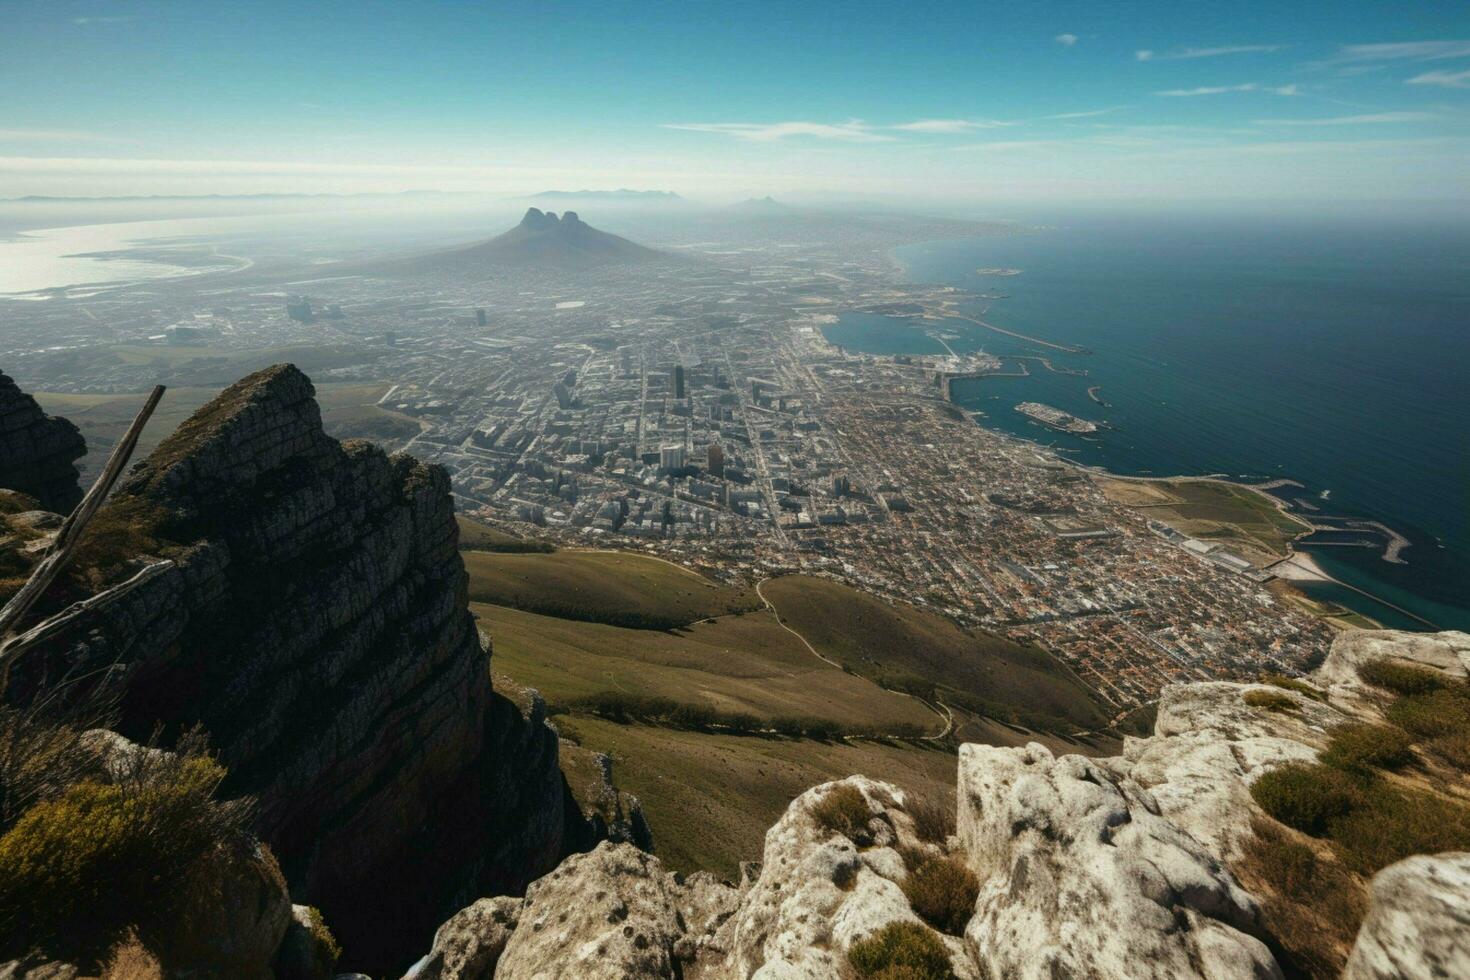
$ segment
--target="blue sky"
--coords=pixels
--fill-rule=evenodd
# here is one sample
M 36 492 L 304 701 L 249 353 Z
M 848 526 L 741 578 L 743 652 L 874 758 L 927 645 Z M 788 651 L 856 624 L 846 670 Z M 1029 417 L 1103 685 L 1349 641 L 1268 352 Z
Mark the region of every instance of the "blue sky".
M 554 186 L 662 188 L 703 197 L 854 195 L 922 200 L 1459 199 L 1470 197 L 1470 7 L 1463 3 L 963 3 L 671 3 L 149 2 L 145 0 L 3 0 L 0 4 L 0 197 L 28 194 L 206 193 L 439 188 L 518 192 Z

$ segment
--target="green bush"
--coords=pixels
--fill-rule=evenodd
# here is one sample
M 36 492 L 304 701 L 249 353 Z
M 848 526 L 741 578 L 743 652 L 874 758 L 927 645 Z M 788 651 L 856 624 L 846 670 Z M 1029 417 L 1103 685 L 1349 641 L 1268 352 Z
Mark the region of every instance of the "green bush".
M 1412 740 L 1407 733 L 1398 727 L 1365 723 L 1350 723 L 1338 726 L 1332 730 L 1328 747 L 1322 756 L 1322 761 L 1329 765 L 1344 769 L 1359 770 L 1370 768 L 1397 770 L 1413 762 Z
M 1331 820 L 1332 839 L 1348 866 L 1361 874 L 1370 875 L 1388 865 L 1411 855 L 1470 849 L 1470 808 L 1428 793 L 1398 790 L 1386 785 L 1377 785 L 1370 790 L 1363 804 Z
M 870 806 L 860 790 L 849 784 L 839 784 L 828 790 L 811 809 L 811 815 L 820 827 L 847 837 L 855 842 L 867 838 L 867 826 L 873 816 Z
M 96 960 L 135 926 L 142 933 L 170 918 L 192 868 L 226 841 L 236 839 L 245 814 L 240 807 L 211 799 L 225 771 L 208 757 L 139 752 L 136 765 L 114 785 L 83 780 L 55 798 L 32 806 L 0 840 L 0 956 L 9 957 L 34 946 Z
M 1318 701 L 1326 701 L 1326 693 L 1302 680 L 1279 674 L 1268 674 L 1261 678 L 1261 682 L 1284 689 L 1291 690 Z
M 1377 660 L 1360 665 L 1357 669 L 1358 676 L 1365 682 L 1401 695 L 1412 695 L 1425 694 L 1449 687 L 1452 683 L 1449 678 L 1437 671 L 1392 660 Z
M 873 934 L 852 944 L 848 953 L 848 961 L 859 980 L 955 980 L 947 952 L 937 935 L 923 926 L 912 922 L 894 922 Z
M 1286 695 L 1272 691 L 1253 690 L 1246 693 L 1243 699 L 1246 704 L 1250 706 L 1274 712 L 1291 712 L 1298 711 L 1299 707 L 1295 700 Z
M 1470 733 L 1457 733 L 1434 738 L 1424 746 L 1429 752 L 1447 764 L 1464 772 L 1470 772 Z
M 979 890 L 979 882 L 973 872 L 958 861 L 948 857 L 926 860 L 903 881 L 902 888 L 915 913 L 936 929 L 954 935 L 962 934 L 973 913 Z
M 1423 693 L 1400 697 L 1390 704 L 1386 712 L 1388 719 L 1419 738 L 1431 738 L 1462 733 L 1470 733 L 1470 697 L 1458 690 L 1450 688 L 1442 688 Z
M 1361 791 L 1348 775 L 1339 770 L 1321 765 L 1298 764 L 1283 766 L 1261 776 L 1251 787 L 1251 795 L 1267 814 L 1283 824 L 1313 836 L 1322 836 L 1327 833 L 1331 821 L 1348 813 L 1359 800 Z
M 921 840 L 943 845 L 956 828 L 956 803 L 952 800 L 924 798 L 909 794 L 905 808 L 914 822 L 915 831 Z

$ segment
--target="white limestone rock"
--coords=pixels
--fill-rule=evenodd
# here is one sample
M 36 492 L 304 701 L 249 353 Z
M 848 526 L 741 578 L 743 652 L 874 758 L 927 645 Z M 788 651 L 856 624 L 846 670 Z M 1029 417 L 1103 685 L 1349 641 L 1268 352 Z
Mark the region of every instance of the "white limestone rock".
M 1470 852 L 1451 852 L 1411 857 L 1381 870 L 1371 882 L 1370 906 L 1343 974 L 1344 980 L 1385 980 L 1408 977 L 1470 977 Z
M 557 869 L 529 886 L 518 924 L 502 952 L 494 976 L 499 980 L 544 980 L 555 977 L 620 980 L 625 977 L 670 978 L 682 975 L 682 961 L 698 950 L 689 940 L 709 934 L 711 921 L 728 915 L 738 899 L 738 892 L 705 876 L 695 876 L 692 886 L 665 871 L 658 859 L 626 843 L 602 842 L 593 852 L 570 856 Z
M 904 793 L 895 787 L 859 776 L 813 788 L 797 798 L 766 835 L 761 872 L 729 926 L 729 957 L 721 976 L 767 980 L 837 980 L 846 974 L 846 951 L 855 942 L 895 921 L 919 923 L 900 887 L 906 872 L 898 847 L 923 847 L 904 808 Z M 853 841 L 819 824 L 811 809 L 839 785 L 858 788 L 873 813 L 862 852 Z M 953 970 L 963 980 L 977 976 L 958 941 L 949 940 Z
M 492 980 L 496 966 L 519 921 L 524 900 L 518 898 L 499 897 L 480 899 L 454 915 L 436 931 L 430 953 L 411 968 L 404 980 Z
M 982 886 L 976 912 L 965 933 L 966 947 L 984 975 L 1040 979 L 1063 975 L 1103 978 L 1197 978 L 1280 977 L 1280 969 L 1264 944 L 1253 936 L 1259 911 L 1254 900 L 1202 846 L 1163 816 L 1148 790 L 1079 755 L 1056 758 L 1043 746 L 1033 743 L 1023 748 L 961 746 L 959 781 L 959 835 Z
M 1330 706 L 1300 693 L 1267 685 L 1217 682 L 1170 686 L 1162 693 L 1154 737 L 1126 740 L 1123 756 L 1104 764 L 1149 790 L 1163 814 L 1217 856 L 1231 861 L 1238 856 L 1240 845 L 1252 835 L 1251 817 L 1255 810 L 1247 787 L 1263 773 L 1289 762 L 1313 763 L 1329 729 L 1347 718 Z M 1273 711 L 1247 704 L 1244 698 L 1255 690 L 1289 698 L 1297 706 L 1291 711 Z
M 1333 700 L 1346 707 L 1364 707 L 1371 700 L 1367 696 L 1373 689 L 1358 677 L 1357 670 L 1362 664 L 1383 659 L 1395 659 L 1439 670 L 1452 677 L 1465 678 L 1470 674 L 1470 633 L 1447 631 L 1431 634 L 1382 630 L 1362 630 L 1341 634 L 1334 642 L 1325 661 L 1312 677 L 1313 681 L 1329 690 Z

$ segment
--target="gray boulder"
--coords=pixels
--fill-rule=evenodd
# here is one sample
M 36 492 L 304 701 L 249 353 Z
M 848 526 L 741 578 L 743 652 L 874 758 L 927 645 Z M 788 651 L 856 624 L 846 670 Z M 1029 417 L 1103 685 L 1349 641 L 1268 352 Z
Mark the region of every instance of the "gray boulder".
M 1436 855 L 1421 855 L 1405 859 L 1380 871 L 1371 883 L 1371 903 L 1343 974 L 1345 980 L 1385 980 L 1409 977 L 1470 977 L 1470 852 L 1452 852 Z

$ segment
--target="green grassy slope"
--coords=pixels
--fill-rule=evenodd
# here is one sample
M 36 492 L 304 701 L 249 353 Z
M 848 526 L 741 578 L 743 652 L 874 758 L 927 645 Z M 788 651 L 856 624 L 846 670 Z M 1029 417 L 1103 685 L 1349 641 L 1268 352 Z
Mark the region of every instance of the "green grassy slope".
M 1098 728 L 1108 720 L 1096 695 L 1046 652 L 990 635 L 967 631 L 940 615 L 904 604 L 893 604 L 837 582 L 805 576 L 786 576 L 763 583 L 762 593 L 775 606 L 785 624 L 798 631 L 821 652 L 855 672 L 900 689 L 933 688 L 940 700 L 1007 721 L 1054 730 Z
M 678 633 L 631 629 L 550 617 L 475 602 L 470 606 L 493 641 L 494 668 L 522 684 L 537 688 L 550 703 L 557 704 L 605 691 L 666 697 L 682 703 L 703 703 L 721 712 L 748 712 L 763 720 L 787 716 L 811 716 L 833 721 L 845 732 L 917 730 L 937 734 L 943 722 L 918 701 L 880 688 L 866 679 L 847 674 L 820 661 L 765 611 L 700 623 Z
M 571 619 L 648 629 L 672 629 L 711 617 L 757 609 L 762 605 L 752 590 L 723 586 L 689 570 L 656 559 L 624 553 L 563 551 L 550 555 L 499 554 L 469 551 L 462 553 L 470 576 L 471 600 Z

